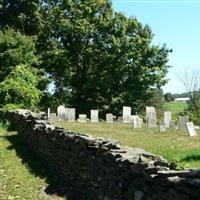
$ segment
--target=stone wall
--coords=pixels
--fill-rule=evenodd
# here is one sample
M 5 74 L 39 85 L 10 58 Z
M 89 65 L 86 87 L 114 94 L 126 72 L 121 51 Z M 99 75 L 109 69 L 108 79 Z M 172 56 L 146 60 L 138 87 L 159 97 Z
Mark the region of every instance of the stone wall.
M 65 179 L 68 189 L 72 194 L 70 199 L 77 200 L 200 200 L 200 170 L 177 171 L 172 168 L 168 162 L 161 157 L 151 154 L 139 148 L 132 148 L 120 146 L 117 141 L 112 141 L 101 138 L 95 138 L 89 135 L 85 135 L 68 131 L 60 128 L 56 128 L 43 118 L 43 114 L 34 114 L 27 110 L 19 110 L 8 113 L 8 117 L 15 129 L 20 135 L 31 150 L 35 152 L 41 158 L 46 161 L 48 167 L 57 172 Z

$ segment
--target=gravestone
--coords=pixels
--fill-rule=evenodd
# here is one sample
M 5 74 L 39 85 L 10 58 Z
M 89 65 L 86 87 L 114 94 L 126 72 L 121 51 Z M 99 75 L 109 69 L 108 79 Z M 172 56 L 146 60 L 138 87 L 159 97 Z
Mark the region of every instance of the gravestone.
M 186 125 L 189 136 L 196 136 L 197 134 L 197 133 L 194 126 L 193 122 L 187 122 Z
M 164 132 L 166 131 L 166 125 L 164 120 L 160 122 L 162 123 L 159 124 L 159 132 L 163 133 Z
M 148 128 L 153 128 L 157 127 L 157 120 L 155 107 L 146 107 L 146 121 Z
M 98 111 L 99 110 L 91 110 L 90 115 L 90 120 L 92 123 L 95 122 L 99 122 Z
M 117 120 L 117 122 L 122 122 L 123 121 L 123 117 L 118 117 Z
M 64 118 L 65 120 L 67 116 L 65 115 L 67 115 L 65 106 L 61 105 L 59 107 L 58 105 L 57 111 L 57 115 L 58 119 L 63 120 Z
M 132 128 L 142 128 L 142 122 L 143 120 L 137 115 L 131 115 Z
M 47 119 L 51 118 L 50 117 L 50 108 L 48 108 L 47 111 Z
M 130 123 L 131 115 L 131 107 L 123 106 L 123 123 Z
M 68 122 L 75 122 L 76 118 L 75 117 L 75 108 L 68 108 L 67 113 L 67 118 Z
M 109 123 L 113 123 L 114 117 L 112 113 L 107 113 L 106 116 L 106 122 Z
M 164 114 L 164 124 L 165 128 L 169 128 L 170 127 L 171 119 L 171 112 L 169 111 L 165 111 Z
M 87 115 L 85 114 L 79 114 L 79 117 L 77 121 L 81 123 L 83 123 L 87 122 Z
M 179 130 L 183 130 L 186 129 L 186 123 L 189 122 L 189 117 L 187 116 L 179 116 L 178 124 L 178 128 Z

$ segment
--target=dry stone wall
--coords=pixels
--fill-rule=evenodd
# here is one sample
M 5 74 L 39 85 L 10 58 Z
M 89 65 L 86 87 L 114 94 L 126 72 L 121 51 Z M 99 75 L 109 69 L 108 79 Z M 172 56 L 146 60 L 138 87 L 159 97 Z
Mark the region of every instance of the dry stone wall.
M 44 160 L 45 160 L 49 168 L 58 172 L 65 180 L 73 200 L 200 200 L 200 170 L 177 171 L 173 169 L 169 163 L 161 157 L 149 153 L 139 148 L 135 148 L 123 147 L 117 142 L 82 134 L 70 132 L 61 128 L 55 128 L 54 125 L 45 120 L 43 114 L 34 114 L 27 110 L 19 110 L 8 113 L 7 117 L 12 123 L 15 129 L 20 135 L 28 146 L 33 151 Z

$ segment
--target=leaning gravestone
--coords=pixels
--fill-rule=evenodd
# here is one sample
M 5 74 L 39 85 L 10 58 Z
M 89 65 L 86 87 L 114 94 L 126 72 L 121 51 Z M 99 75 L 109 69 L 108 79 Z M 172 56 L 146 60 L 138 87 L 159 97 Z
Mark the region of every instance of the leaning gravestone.
M 171 119 L 171 112 L 169 111 L 165 111 L 164 114 L 164 124 L 165 128 L 169 128 L 170 127 Z
M 99 110 L 91 110 L 90 115 L 91 119 L 90 117 L 90 121 L 93 123 L 94 122 L 99 122 L 98 111 Z
M 146 121 L 148 128 L 153 128 L 157 127 L 157 120 L 155 107 L 146 107 Z
M 141 128 L 142 126 L 142 119 L 137 115 L 133 115 L 131 116 L 132 128 Z
M 68 122 L 75 122 L 76 118 L 75 117 L 75 108 L 68 108 L 67 113 L 67 118 Z
M 109 123 L 113 123 L 114 119 L 114 117 L 112 113 L 107 113 L 106 116 L 106 122 Z
M 186 125 L 188 132 L 189 136 L 196 136 L 197 134 L 197 133 L 194 126 L 193 122 L 187 122 Z
M 186 129 L 186 123 L 189 122 L 189 117 L 187 116 L 179 116 L 178 127 L 179 130 L 183 130 Z
M 131 107 L 123 106 L 123 123 L 130 123 L 131 117 Z
M 66 110 L 65 106 L 61 105 L 59 107 L 58 105 L 57 112 L 58 119 L 62 120 L 65 119 L 66 119 Z
M 79 117 L 77 121 L 81 123 L 83 123 L 87 122 L 87 115 L 85 114 L 79 114 Z

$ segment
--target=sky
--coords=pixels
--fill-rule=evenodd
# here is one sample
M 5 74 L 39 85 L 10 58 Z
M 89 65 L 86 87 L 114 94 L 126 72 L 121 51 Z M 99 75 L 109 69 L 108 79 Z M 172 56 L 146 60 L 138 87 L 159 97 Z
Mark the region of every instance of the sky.
M 200 74 L 200 0 L 112 0 L 113 8 L 115 11 L 124 13 L 127 17 L 135 17 L 143 24 L 148 24 L 151 28 L 154 35 L 153 44 L 157 44 L 159 45 L 166 44 L 169 49 L 173 49 L 173 53 L 169 53 L 169 60 L 168 64 L 173 67 L 171 67 L 167 76 L 169 80 L 168 84 L 163 87 L 164 92 L 179 93 L 185 92 L 185 88 L 178 77 L 184 77 L 186 73 L 191 73 L 195 72 Z

